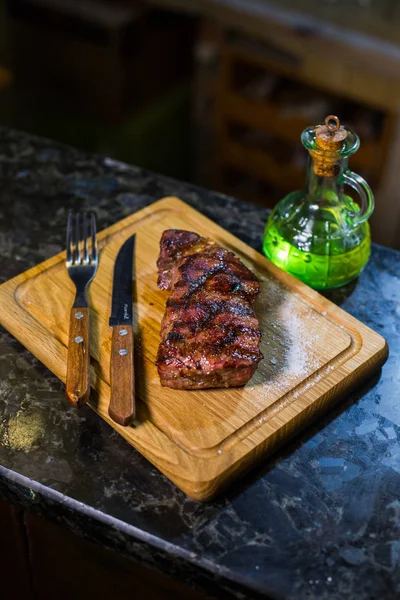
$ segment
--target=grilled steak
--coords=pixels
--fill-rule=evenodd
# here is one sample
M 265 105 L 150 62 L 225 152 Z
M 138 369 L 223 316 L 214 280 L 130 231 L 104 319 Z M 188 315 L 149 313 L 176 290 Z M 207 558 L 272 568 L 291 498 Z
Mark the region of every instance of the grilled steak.
M 251 303 L 260 291 L 257 277 L 233 254 L 212 241 L 192 232 L 177 230 L 168 230 L 163 233 L 160 243 L 160 253 L 157 264 L 159 270 L 158 285 L 161 289 L 171 290 L 161 326 L 161 340 L 157 357 L 157 366 L 162 385 L 174 388 L 187 389 L 240 386 L 248 382 L 262 357 L 259 347 L 261 335 L 258 321 L 251 307 Z

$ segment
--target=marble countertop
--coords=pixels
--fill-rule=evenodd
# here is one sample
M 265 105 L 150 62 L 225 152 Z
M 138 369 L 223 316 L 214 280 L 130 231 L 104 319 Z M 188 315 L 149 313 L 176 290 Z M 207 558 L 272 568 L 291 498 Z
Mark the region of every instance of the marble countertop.
M 221 598 L 284 598 L 300 600 L 366 600 L 372 598 L 400 598 L 400 253 L 374 245 L 371 260 L 356 285 L 332 296 L 343 308 L 387 338 L 391 354 L 382 371 L 311 428 L 215 501 L 204 505 L 190 500 L 88 408 L 77 411 L 67 405 L 62 384 L 5 330 L 0 329 L 0 496 L 29 509 L 83 536 Z M 70 209 L 90 209 L 95 211 L 100 229 L 166 195 L 175 194 L 254 247 L 259 249 L 267 210 L 100 157 L 96 157 L 24 134 L 0 128 L 0 279 L 1 283 L 63 249 L 66 215 Z

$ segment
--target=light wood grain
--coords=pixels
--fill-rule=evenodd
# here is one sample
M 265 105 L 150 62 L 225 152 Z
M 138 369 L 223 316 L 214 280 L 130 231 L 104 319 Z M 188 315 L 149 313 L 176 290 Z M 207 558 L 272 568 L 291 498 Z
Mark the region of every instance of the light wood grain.
M 90 370 L 89 337 L 89 308 L 72 308 L 70 312 L 70 320 L 68 346 L 66 389 L 66 395 L 69 401 L 74 407 L 79 408 L 86 403 L 89 398 L 90 392 Z
M 264 257 L 177 198 L 166 198 L 99 233 L 100 260 L 97 274 L 89 289 L 90 316 L 91 384 L 98 392 L 97 403 L 89 403 L 94 410 L 177 485 L 193 498 L 204 500 L 212 497 L 242 472 L 252 466 L 325 411 L 351 388 L 357 385 L 385 361 L 388 349 L 384 339 L 304 284 L 278 269 Z M 157 289 L 156 261 L 161 233 L 168 228 L 181 228 L 207 235 L 237 254 L 260 278 L 261 292 L 255 307 L 263 333 L 261 349 L 265 356 L 252 380 L 244 388 L 190 391 L 161 388 L 155 364 L 161 322 L 168 293 Z M 66 272 L 62 253 L 0 286 L 1 323 L 64 382 L 66 377 L 69 305 L 73 302 L 74 288 Z M 136 248 L 137 303 L 133 306 L 137 314 L 136 341 L 136 419 L 132 426 L 122 428 L 109 417 L 110 390 L 109 370 L 112 329 L 108 326 L 114 262 L 121 244 L 137 231 Z
M 113 326 L 111 348 L 110 371 L 110 379 L 111 395 L 109 409 L 109 415 L 115 422 L 123 426 L 126 426 L 132 423 L 135 417 L 135 392 L 134 369 L 134 341 L 132 327 L 127 325 Z

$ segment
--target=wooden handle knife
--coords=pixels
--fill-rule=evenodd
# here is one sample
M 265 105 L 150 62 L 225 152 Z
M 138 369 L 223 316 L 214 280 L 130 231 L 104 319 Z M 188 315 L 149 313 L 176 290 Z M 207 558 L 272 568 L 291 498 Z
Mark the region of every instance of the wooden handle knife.
M 132 326 L 128 325 L 118 325 L 113 327 L 111 349 L 110 374 L 111 398 L 109 408 L 109 415 L 115 422 L 123 426 L 131 424 L 135 417 L 135 388 L 134 365 L 134 338 Z
M 135 242 L 135 234 L 127 239 L 120 249 L 115 262 L 114 271 L 111 314 L 109 324 L 113 329 L 112 333 L 110 367 L 110 376 L 111 396 L 109 408 L 109 415 L 117 423 L 124 426 L 131 424 L 135 417 L 135 392 L 133 314 L 133 266 Z

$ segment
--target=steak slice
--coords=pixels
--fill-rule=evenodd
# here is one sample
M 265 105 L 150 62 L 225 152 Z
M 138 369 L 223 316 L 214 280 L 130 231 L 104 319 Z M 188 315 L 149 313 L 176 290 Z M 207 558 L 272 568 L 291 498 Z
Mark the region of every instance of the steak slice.
M 159 270 L 158 287 L 171 291 L 161 325 L 161 339 L 156 362 L 161 384 L 168 387 L 184 389 L 199 389 L 213 387 L 225 387 L 242 386 L 252 377 L 262 356 L 259 347 L 261 335 L 259 323 L 250 305 L 260 291 L 257 277 L 233 254 L 209 239 L 192 232 L 177 230 L 168 230 L 163 233 L 160 243 L 160 253 L 157 264 Z

